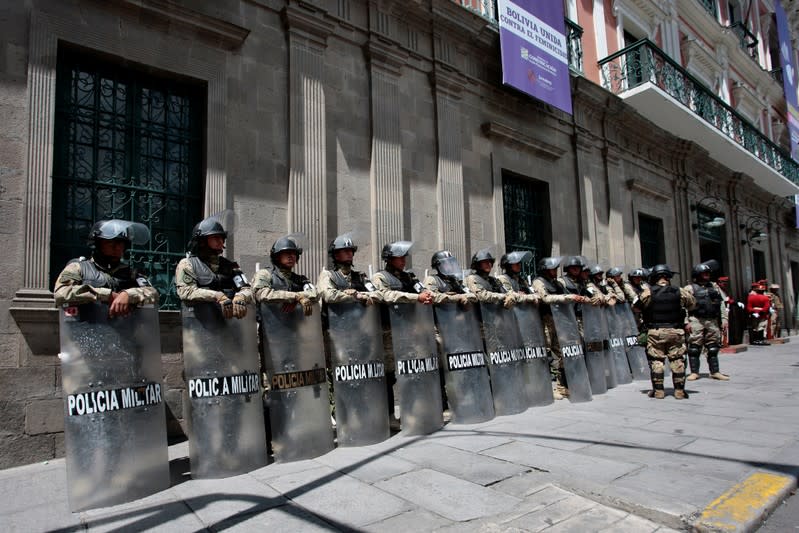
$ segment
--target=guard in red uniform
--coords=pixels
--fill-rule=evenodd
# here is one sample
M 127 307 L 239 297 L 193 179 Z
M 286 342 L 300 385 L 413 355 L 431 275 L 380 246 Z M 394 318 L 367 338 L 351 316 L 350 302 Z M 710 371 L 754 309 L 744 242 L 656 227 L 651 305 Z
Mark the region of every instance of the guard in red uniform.
M 752 284 L 752 289 L 748 296 L 747 301 L 746 310 L 749 315 L 750 333 L 750 344 L 755 345 L 767 345 L 769 344 L 764 338 L 770 310 L 770 298 L 765 294 L 766 286 L 758 282 Z

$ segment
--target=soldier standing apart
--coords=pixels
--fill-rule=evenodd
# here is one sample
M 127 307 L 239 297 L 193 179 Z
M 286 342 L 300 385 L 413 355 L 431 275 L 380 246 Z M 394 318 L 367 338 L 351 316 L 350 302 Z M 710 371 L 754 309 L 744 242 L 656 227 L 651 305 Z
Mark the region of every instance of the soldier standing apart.
M 176 290 L 180 299 L 187 305 L 202 302 L 217 302 L 221 308 L 225 319 L 246 317 L 247 305 L 253 303 L 252 289 L 237 263 L 222 256 L 228 234 L 220 220 L 233 211 L 227 211 L 204 219 L 193 228 L 188 255 L 177 264 L 175 278 Z
M 766 287 L 758 282 L 754 282 L 747 299 L 746 310 L 749 315 L 749 330 L 750 344 L 760 346 L 770 345 L 765 339 L 765 332 L 770 311 L 770 299 L 765 293 Z
M 326 365 L 329 382 L 329 394 L 331 406 L 334 406 L 333 393 L 333 367 L 329 340 L 327 320 L 327 305 L 331 304 L 360 302 L 364 305 L 372 305 L 379 302 L 379 295 L 375 292 L 375 288 L 366 274 L 353 269 L 354 254 L 359 249 L 353 242 L 349 233 L 335 237 L 328 247 L 328 254 L 332 264 L 332 270 L 324 269 L 320 274 L 317 285 L 318 294 L 323 304 L 322 316 L 326 351 Z
M 691 293 L 696 301 L 696 305 L 690 312 L 685 328 L 688 338 L 688 346 L 687 350 L 691 373 L 686 377 L 689 382 L 700 378 L 701 354 L 703 347 L 706 348 L 708 365 L 711 378 L 724 381 L 729 380 L 728 376 L 720 372 L 718 358 L 721 345 L 721 332 L 720 328 L 722 299 L 722 295 L 716 284 L 710 280 L 711 270 L 708 265 L 701 263 L 692 268 L 692 283 L 686 285 L 685 290 Z
M 434 294 L 420 283 L 413 272 L 405 270 L 408 255 L 413 243 L 409 241 L 397 241 L 384 245 L 380 256 L 385 262 L 384 269 L 374 274 L 373 281 L 375 287 L 385 304 L 410 303 L 419 303 L 425 305 L 433 305 L 435 298 Z M 393 387 L 396 382 L 396 367 L 394 357 L 389 316 L 384 308 L 381 313 L 383 325 L 383 341 L 386 358 L 386 382 L 388 398 L 388 408 L 392 423 L 395 422 L 394 413 L 394 398 Z
M 122 262 L 122 258 L 125 252 L 133 243 L 144 244 L 149 240 L 149 231 L 143 224 L 117 219 L 99 221 L 94 224 L 90 232 L 88 243 L 92 250 L 92 256 L 88 259 L 84 257 L 70 261 L 58 277 L 54 289 L 55 302 L 58 307 L 66 303 L 77 305 L 99 301 L 109 304 L 109 317 L 127 316 L 134 307 L 158 302 L 159 296 L 158 291 L 152 287 L 146 277 Z
M 645 323 L 649 329 L 647 333 L 647 353 L 650 365 L 653 390 L 649 393 L 650 397 L 661 399 L 665 398 L 664 385 L 664 361 L 668 359 L 673 379 L 675 399 L 687 399 L 688 395 L 685 391 L 685 356 L 686 350 L 684 324 L 686 311 L 692 310 L 696 303 L 693 295 L 685 289 L 671 286 L 670 281 L 674 274 L 668 265 L 660 264 L 653 267 L 649 281 L 651 286 L 642 292 L 640 299 Z
M 777 338 L 781 336 L 782 322 L 782 314 L 784 306 L 778 292 L 781 287 L 777 284 L 771 284 L 769 287 L 768 297 L 769 296 L 771 307 L 771 317 L 770 321 L 771 331 L 771 338 Z
M 537 266 L 538 275 L 533 281 L 533 288 L 539 298 L 539 309 L 544 328 L 547 346 L 552 356 L 551 369 L 555 377 L 556 383 L 552 396 L 557 400 L 563 399 L 568 393 L 563 366 L 563 360 L 552 314 L 549 304 L 573 303 L 581 303 L 585 301 L 584 297 L 573 294 L 569 294 L 557 279 L 557 269 L 561 261 L 560 257 L 547 257 L 540 260 Z

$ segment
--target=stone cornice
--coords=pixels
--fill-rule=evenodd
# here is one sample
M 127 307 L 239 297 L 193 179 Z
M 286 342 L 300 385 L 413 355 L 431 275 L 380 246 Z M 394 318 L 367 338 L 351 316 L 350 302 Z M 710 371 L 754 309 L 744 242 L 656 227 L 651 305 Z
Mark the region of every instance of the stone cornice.
M 407 63 L 409 56 L 408 52 L 394 43 L 388 42 L 376 35 L 372 35 L 372 37 L 364 46 L 364 53 L 372 66 L 386 71 L 391 74 L 398 76 L 401 74 L 402 68 Z
M 513 128 L 494 122 L 487 122 L 482 125 L 481 129 L 486 137 L 498 139 L 511 145 L 517 145 L 528 149 L 545 159 L 553 161 L 558 159 L 565 154 L 565 150 L 541 140 L 525 134 Z
M 128 8 L 136 9 L 158 18 L 191 30 L 226 49 L 235 49 L 241 46 L 249 34 L 251 30 L 201 12 L 189 9 L 171 0 L 112 0 L 118 4 Z
M 468 83 L 467 79 L 464 75 L 441 64 L 437 63 L 429 75 L 430 81 L 437 93 L 441 93 L 456 99 L 460 98 Z
M 326 12 L 311 5 L 305 2 L 288 4 L 283 11 L 283 16 L 286 27 L 290 34 L 306 38 L 311 42 L 323 48 L 327 46 L 327 39 L 334 30 L 335 25 L 326 19 Z
M 633 192 L 636 192 L 653 198 L 656 200 L 666 202 L 672 199 L 672 195 L 667 192 L 662 191 L 657 188 L 645 183 L 641 180 L 633 179 L 629 179 L 626 183 L 628 188 Z

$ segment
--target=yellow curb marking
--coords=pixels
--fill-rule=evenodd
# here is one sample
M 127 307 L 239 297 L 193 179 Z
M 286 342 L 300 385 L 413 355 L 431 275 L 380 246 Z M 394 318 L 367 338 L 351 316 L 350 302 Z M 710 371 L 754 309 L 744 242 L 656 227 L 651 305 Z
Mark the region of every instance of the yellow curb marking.
M 791 486 L 794 481 L 792 477 L 762 472 L 751 475 L 746 479 L 732 487 L 706 507 L 697 521 L 704 526 L 717 530 L 736 530 L 747 522 L 756 518 L 763 512 L 765 505 L 787 487 Z

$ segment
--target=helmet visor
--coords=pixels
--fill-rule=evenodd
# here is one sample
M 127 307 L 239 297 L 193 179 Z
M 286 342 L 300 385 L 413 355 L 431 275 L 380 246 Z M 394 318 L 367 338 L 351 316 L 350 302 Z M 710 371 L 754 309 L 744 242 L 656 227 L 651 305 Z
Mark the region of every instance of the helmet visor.
M 440 274 L 447 276 L 452 276 L 459 277 L 463 275 L 463 271 L 456 257 L 446 257 L 439 262 L 437 269 Z
M 506 257 L 506 262 L 509 264 L 526 263 L 531 261 L 533 257 L 531 251 L 513 251 L 515 252 L 508 253 Z
M 390 244 L 390 257 L 403 257 L 407 255 L 410 251 L 413 245 L 413 241 L 397 241 Z
M 132 245 L 139 246 L 147 243 L 150 239 L 150 231 L 144 224 L 118 219 L 114 219 L 106 221 L 102 224 L 96 234 L 96 238 L 107 240 L 121 239 L 129 241 Z

